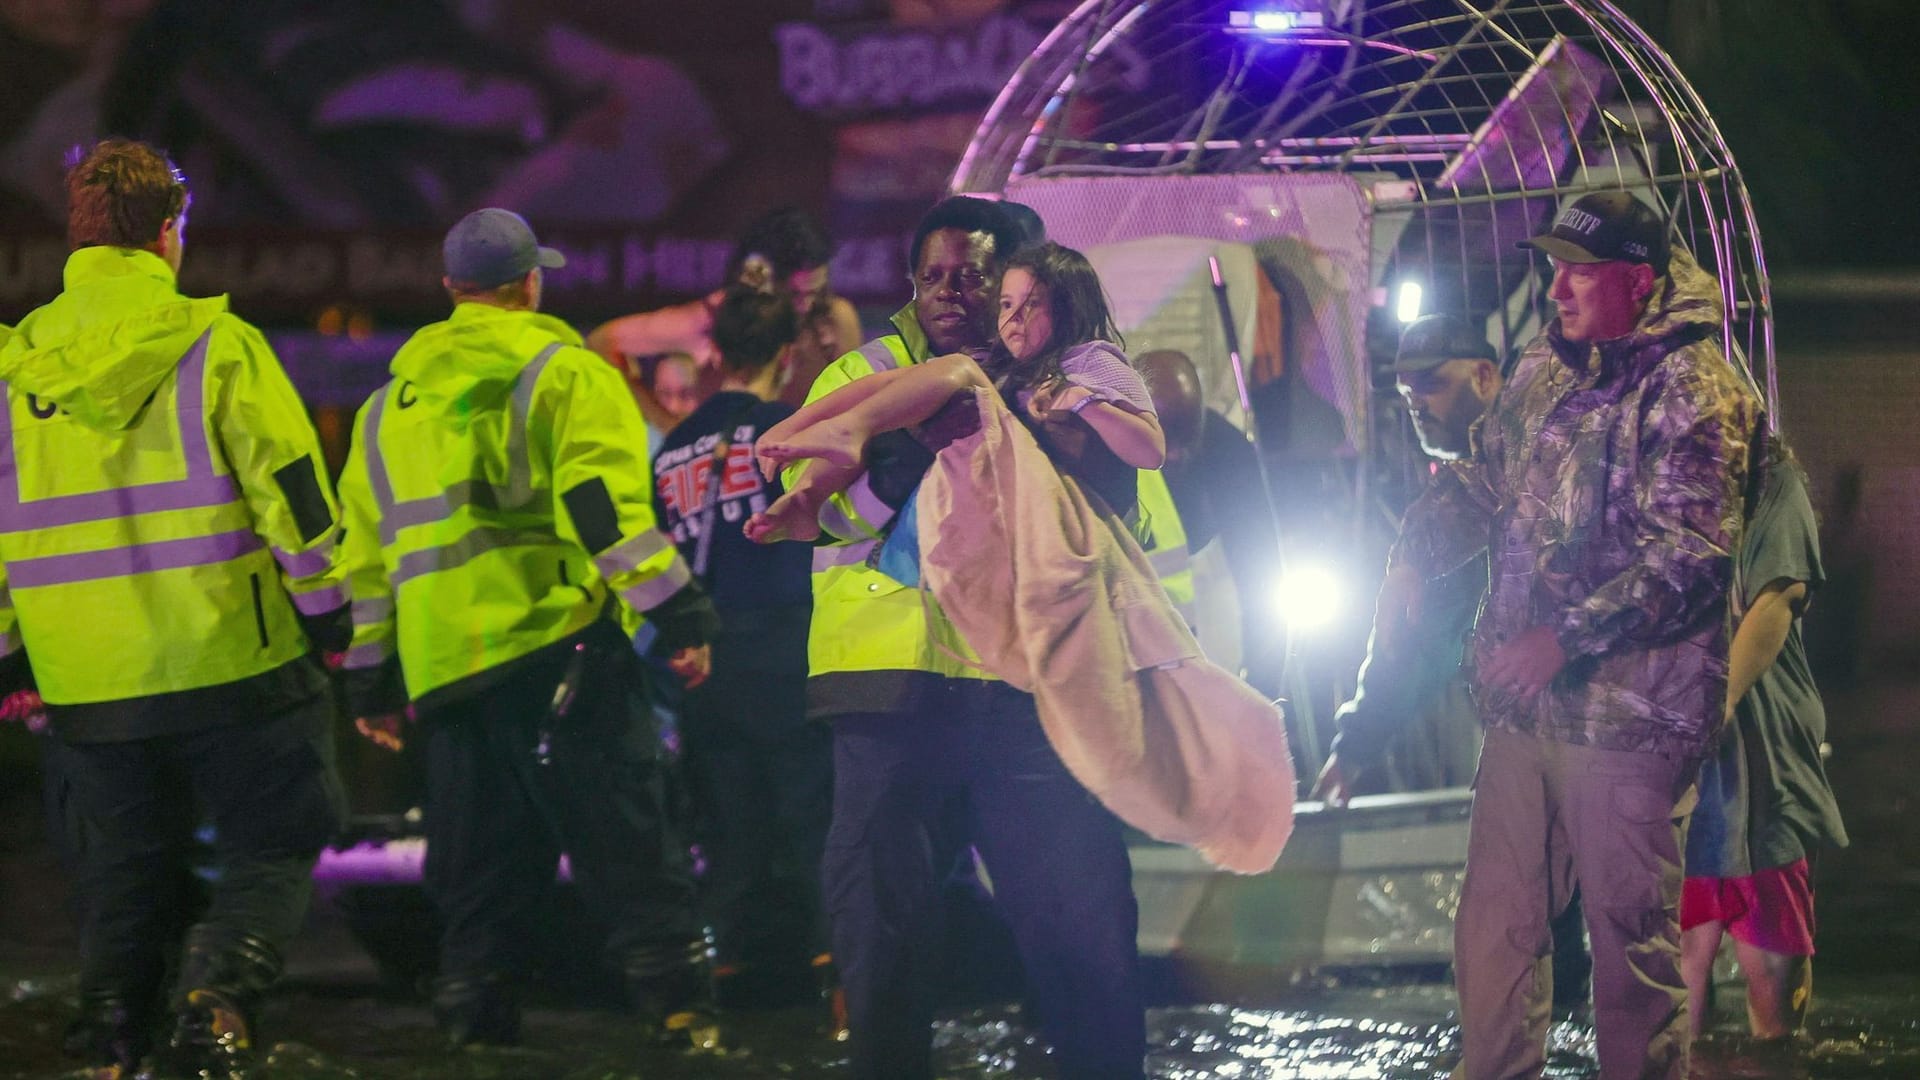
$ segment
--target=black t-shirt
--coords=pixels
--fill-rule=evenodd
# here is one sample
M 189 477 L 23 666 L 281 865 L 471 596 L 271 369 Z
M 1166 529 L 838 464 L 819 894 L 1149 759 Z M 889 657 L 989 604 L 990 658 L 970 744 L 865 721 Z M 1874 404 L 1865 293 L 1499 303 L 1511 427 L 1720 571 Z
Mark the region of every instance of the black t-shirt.
M 1277 677 L 1277 671 L 1268 669 L 1282 659 L 1276 621 L 1267 616 L 1262 605 L 1243 599 L 1268 595 L 1278 563 L 1279 542 L 1266 500 L 1262 498 L 1260 465 L 1254 444 L 1221 413 L 1208 408 L 1198 448 L 1181 463 L 1168 462 L 1162 472 L 1187 536 L 1189 550 L 1196 553 L 1217 536 L 1221 539 L 1233 582 L 1240 594 L 1242 646 L 1250 669 L 1256 669 L 1256 684 L 1267 688 L 1263 680 Z
M 765 481 L 756 467 L 751 450 L 759 434 L 793 413 L 793 407 L 737 391 L 723 391 L 711 397 L 664 437 L 653 460 L 655 501 L 659 522 L 697 573 L 721 614 L 725 632 L 749 631 L 777 613 L 787 622 L 797 611 L 802 625 L 811 602 L 811 545 L 792 541 L 763 546 L 747 539 L 741 530 L 750 514 L 763 510 L 782 493 L 777 481 Z M 722 429 L 731 429 L 732 437 L 719 486 L 718 510 L 710 514 L 707 509 L 714 482 L 715 452 Z M 711 520 L 713 529 L 703 573 L 697 563 L 700 531 Z
M 1169 462 L 1162 470 L 1188 538 L 1188 548 L 1197 552 L 1217 535 L 1225 534 L 1231 560 L 1242 554 L 1234 548 L 1261 549 L 1265 562 L 1272 562 L 1273 528 L 1265 503 L 1260 497 L 1260 471 L 1253 443 L 1221 413 L 1208 408 L 1197 452 L 1178 464 Z

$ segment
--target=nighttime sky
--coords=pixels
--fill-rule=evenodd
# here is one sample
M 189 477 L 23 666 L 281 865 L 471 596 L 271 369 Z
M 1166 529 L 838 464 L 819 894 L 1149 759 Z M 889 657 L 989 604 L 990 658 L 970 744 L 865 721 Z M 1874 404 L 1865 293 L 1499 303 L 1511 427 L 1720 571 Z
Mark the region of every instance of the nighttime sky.
M 1920 265 L 1913 241 L 1920 233 L 1920 203 L 1909 191 L 1920 168 L 1920 70 L 1911 54 L 1920 26 L 1920 5 L 1912 0 L 1623 0 L 1620 6 L 1654 33 L 1699 90 L 1735 155 L 1757 207 L 1769 256 L 1774 265 Z

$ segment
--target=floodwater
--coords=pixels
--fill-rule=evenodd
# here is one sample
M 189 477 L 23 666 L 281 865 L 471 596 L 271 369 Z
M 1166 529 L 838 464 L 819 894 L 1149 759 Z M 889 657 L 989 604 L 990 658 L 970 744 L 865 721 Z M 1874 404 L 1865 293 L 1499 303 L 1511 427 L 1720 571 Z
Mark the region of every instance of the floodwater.
M 517 1080 L 612 1078 L 800 1078 L 838 1075 L 839 1046 L 814 1032 L 811 1012 L 799 1008 L 737 1015 L 738 1048 L 723 1056 L 693 1056 L 637 1048 L 619 1014 L 595 1009 L 539 1007 L 529 1011 L 524 1048 L 454 1054 L 437 1046 L 425 1007 L 352 985 L 303 982 L 279 993 L 263 1020 L 277 1042 L 251 1075 L 267 1080 Z M 1446 1077 L 1458 1045 L 1450 986 L 1421 984 L 1355 990 L 1323 986 L 1296 987 L 1289 998 L 1259 1005 L 1198 1004 L 1157 1007 L 1149 1015 L 1150 1075 L 1158 1080 L 1199 1080 L 1203 1078 L 1337 1080 Z M 1734 1031 L 1733 1017 L 1696 1050 L 1696 1078 L 1793 1077 L 1808 1080 L 1909 1080 L 1920 1075 L 1920 1041 L 1912 982 L 1881 986 L 1842 980 L 1827 996 L 1793 1060 L 1781 1060 Z M 1045 1047 L 1021 1026 L 1017 1008 L 1009 1004 L 948 1014 L 937 1026 L 935 1044 L 940 1075 L 955 1080 L 1023 1080 L 1050 1076 Z M 0 1014 L 0 1078 L 72 1076 L 54 1048 L 66 1016 L 65 980 L 21 980 Z M 1595 1078 L 1591 1027 L 1567 1020 L 1551 1029 L 1549 1078 Z
M 661 1080 L 834 1077 L 844 1049 L 817 1032 L 814 1011 L 797 1007 L 734 1013 L 732 1053 L 704 1058 L 640 1048 L 619 1012 L 578 1002 L 538 1001 L 528 1010 L 524 1049 L 451 1054 L 437 1044 L 425 1004 L 381 975 L 330 907 L 322 906 L 292 957 L 290 978 L 269 1002 L 261 1028 L 275 1042 L 253 1075 L 268 1080 L 593 1080 L 632 1077 Z M 1793 1077 L 1808 1080 L 1913 1080 L 1920 1075 L 1920 859 L 1920 806 L 1905 763 L 1920 760 L 1920 725 L 1887 717 L 1920 717 L 1920 686 L 1881 692 L 1869 703 L 1883 734 L 1847 741 L 1836 715 L 1834 777 L 1856 844 L 1818 866 L 1821 921 L 1814 1010 L 1805 1038 L 1785 1057 L 1747 1039 L 1736 986 L 1727 985 L 1710 1036 L 1695 1050 L 1698 1078 Z M 1451 988 L 1441 971 L 1252 976 L 1212 989 L 1161 976 L 1161 986 L 1185 985 L 1180 997 L 1167 997 L 1149 1013 L 1150 1073 L 1156 1080 L 1429 1078 L 1447 1076 L 1459 1040 Z M 57 1051 L 72 992 L 72 933 L 32 806 L 31 776 L 9 767 L 0 778 L 0 1054 L 0 1080 L 74 1075 Z M 1037 1080 L 1051 1075 L 1045 1047 L 1021 1023 L 1018 1006 L 1001 997 L 946 1012 L 934 1033 L 939 1072 L 956 1080 Z M 1596 1077 L 1591 1027 L 1568 1020 L 1552 1029 L 1550 1078 Z

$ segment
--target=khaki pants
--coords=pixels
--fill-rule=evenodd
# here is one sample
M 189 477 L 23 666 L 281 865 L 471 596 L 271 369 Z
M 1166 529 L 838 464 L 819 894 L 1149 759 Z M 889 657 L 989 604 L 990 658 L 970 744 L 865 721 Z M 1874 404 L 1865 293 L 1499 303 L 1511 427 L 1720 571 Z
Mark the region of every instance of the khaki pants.
M 1464 1056 L 1456 1076 L 1464 1080 L 1506 1080 L 1543 1074 L 1552 982 L 1551 919 L 1565 909 L 1576 885 L 1580 887 L 1592 949 L 1594 1014 L 1602 1078 L 1684 1078 L 1688 1061 L 1686 994 L 1679 970 L 1678 906 L 1683 874 L 1682 848 L 1698 762 L 1649 754 L 1579 747 L 1493 729 L 1486 734 L 1475 786 L 1467 870 L 1454 938 Z

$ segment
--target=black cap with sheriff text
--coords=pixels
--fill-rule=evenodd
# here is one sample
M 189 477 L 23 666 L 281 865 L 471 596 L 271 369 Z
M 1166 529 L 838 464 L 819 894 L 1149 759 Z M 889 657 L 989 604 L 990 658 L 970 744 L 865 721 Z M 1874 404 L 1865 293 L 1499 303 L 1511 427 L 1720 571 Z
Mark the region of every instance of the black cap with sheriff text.
M 1561 211 L 1549 233 L 1522 242 L 1517 246 L 1534 248 L 1564 262 L 1583 263 L 1622 261 L 1647 264 L 1663 275 L 1668 263 L 1667 224 L 1654 209 L 1626 191 L 1611 191 L 1586 194 Z

